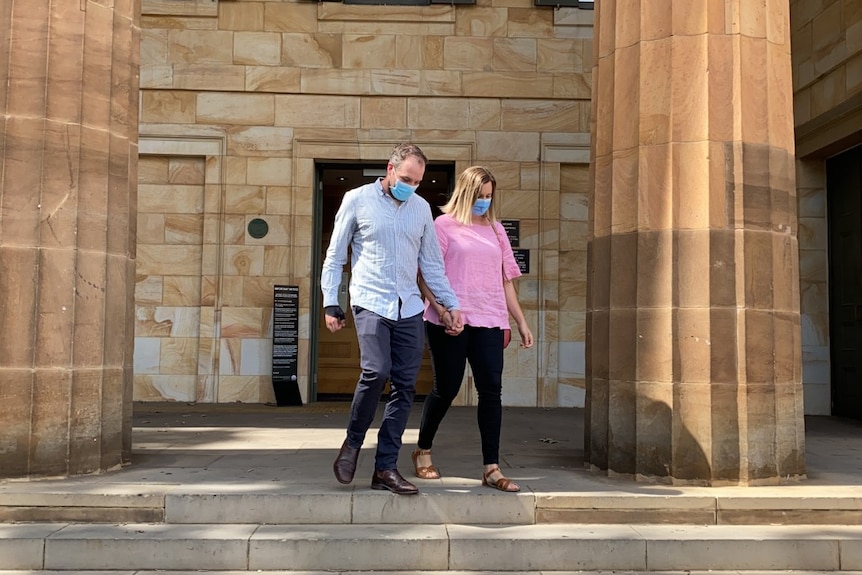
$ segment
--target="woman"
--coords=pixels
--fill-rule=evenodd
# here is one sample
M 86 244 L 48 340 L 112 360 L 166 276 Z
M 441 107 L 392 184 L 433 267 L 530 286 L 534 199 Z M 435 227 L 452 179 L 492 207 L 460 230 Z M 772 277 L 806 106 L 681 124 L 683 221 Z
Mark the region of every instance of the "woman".
M 461 306 L 461 325 L 447 330 L 444 325 L 448 311 L 434 296 L 420 276 L 419 287 L 426 299 L 425 321 L 434 372 L 434 387 L 424 403 L 417 448 L 412 454 L 416 477 L 428 479 L 440 478 L 440 473 L 431 461 L 431 447 L 438 428 L 453 400 L 458 394 L 468 360 L 471 367 L 478 396 L 478 418 L 483 456 L 483 485 L 509 492 L 518 492 L 521 487 L 503 475 L 499 467 L 499 445 L 502 413 L 501 400 L 504 336 L 508 334 L 510 313 L 517 324 L 523 349 L 533 346 L 533 337 L 520 306 L 512 280 L 521 275 L 504 229 L 496 219 L 494 197 L 496 182 L 490 171 L 479 165 L 467 169 L 458 177 L 453 194 L 434 224 L 444 259 L 446 274 Z

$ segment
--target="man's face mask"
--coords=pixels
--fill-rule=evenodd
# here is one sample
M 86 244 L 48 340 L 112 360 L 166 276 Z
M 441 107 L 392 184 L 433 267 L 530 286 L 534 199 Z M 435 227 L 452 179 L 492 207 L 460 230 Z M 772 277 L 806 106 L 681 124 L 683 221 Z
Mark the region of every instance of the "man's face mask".
M 416 190 L 419 186 L 412 186 L 396 178 L 395 184 L 390 187 L 390 192 L 394 198 L 402 202 L 407 200 Z

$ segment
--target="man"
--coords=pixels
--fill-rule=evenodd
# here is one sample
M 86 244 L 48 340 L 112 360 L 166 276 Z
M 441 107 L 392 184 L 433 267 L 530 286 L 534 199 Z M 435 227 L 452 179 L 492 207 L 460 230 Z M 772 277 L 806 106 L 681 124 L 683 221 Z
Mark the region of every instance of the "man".
M 335 218 L 334 227 L 322 270 L 321 283 L 327 328 L 334 333 L 346 325 L 344 311 L 338 303 L 338 288 L 350 245 L 352 249 L 349 293 L 360 347 L 361 374 L 354 392 L 346 438 L 332 468 L 337 480 L 345 485 L 352 482 L 360 449 L 375 415 L 379 399 L 387 381 L 392 385 L 380 427 L 371 488 L 391 491 L 398 494 L 417 494 L 419 489 L 401 476 L 397 469 L 397 459 L 415 392 L 415 384 L 424 351 L 423 302 L 417 284 L 418 272 L 446 310 L 444 320 L 448 327 L 459 328 L 461 322 L 458 301 L 447 279 L 429 205 L 424 199 L 414 193 L 424 176 L 427 159 L 418 146 L 405 143 L 395 147 L 388 163 L 386 176 L 374 182 L 346 192 Z

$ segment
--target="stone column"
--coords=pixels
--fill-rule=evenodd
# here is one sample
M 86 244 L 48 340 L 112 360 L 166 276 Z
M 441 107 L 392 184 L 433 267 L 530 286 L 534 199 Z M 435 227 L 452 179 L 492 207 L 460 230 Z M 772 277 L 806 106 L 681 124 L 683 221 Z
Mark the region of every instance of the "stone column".
M 139 46 L 139 0 L 6 0 L 0 3 L 0 138 L 0 430 L 0 477 L 62 476 L 108 470 L 129 460 L 131 441 L 131 395 L 133 338 L 134 264 Z
M 586 461 L 591 468 L 641 480 L 680 484 L 731 485 L 773 484 L 805 475 L 793 118 L 788 0 L 604 0 L 596 3 L 595 64 L 593 75 L 593 185 L 590 220 L 588 300 Z

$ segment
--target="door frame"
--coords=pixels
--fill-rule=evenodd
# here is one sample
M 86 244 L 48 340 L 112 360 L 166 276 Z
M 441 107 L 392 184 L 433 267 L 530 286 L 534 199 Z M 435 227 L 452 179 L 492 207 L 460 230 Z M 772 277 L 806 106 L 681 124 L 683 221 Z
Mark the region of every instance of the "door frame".
M 311 273 L 311 288 L 309 326 L 309 334 L 311 342 L 311 353 L 309 361 L 309 401 L 317 401 L 319 390 L 318 374 L 319 368 L 320 333 L 319 316 L 322 312 L 322 295 L 320 285 L 320 276 L 322 268 L 324 247 L 322 235 L 324 223 L 324 213 L 323 174 L 324 170 L 340 167 L 348 170 L 370 169 L 379 170 L 382 164 L 385 173 L 386 162 L 377 161 L 337 160 L 314 161 L 313 210 L 313 225 Z

